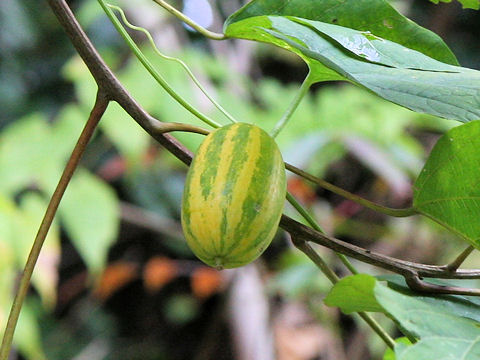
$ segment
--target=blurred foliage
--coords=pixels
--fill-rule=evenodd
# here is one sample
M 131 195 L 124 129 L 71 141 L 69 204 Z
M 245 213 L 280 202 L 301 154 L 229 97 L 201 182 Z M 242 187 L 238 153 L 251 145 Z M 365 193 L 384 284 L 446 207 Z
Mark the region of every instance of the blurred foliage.
M 479 0 L 457 0 L 462 4 L 463 8 L 479 10 L 480 8 L 480 4 Z M 431 1 L 436 4 L 437 4 L 441 1 L 442 2 L 451 2 L 451 0 L 429 0 Z
M 228 358 L 232 347 L 223 317 L 223 291 L 231 280 L 228 274 L 212 275 L 194 259 L 177 233 L 185 166 L 161 149 L 115 104 L 110 105 L 60 207 L 59 216 L 51 229 L 34 275 L 32 295 L 23 310 L 15 342 L 24 359 L 174 359 L 192 358 L 199 347 Z M 94 101 L 96 87 L 84 64 L 78 59 L 44 2 L 5 0 L 0 3 L 0 111 L 0 324 L 5 323 L 17 274 L 21 271 L 49 198 Z M 351 85 L 318 86 L 305 98 L 278 140 L 286 160 L 347 189 L 392 206 L 404 206 L 410 199 L 409 185 L 420 170 L 427 153 L 438 136 L 456 124 L 413 113 Z M 217 48 L 169 22 L 159 8 L 148 1 L 120 2 L 135 21 L 149 21 L 162 48 L 185 61 L 218 99 L 236 118 L 271 130 L 298 89 L 298 83 L 291 79 L 306 70 L 301 62 L 284 52 L 260 46 L 251 48 L 231 45 Z M 362 246 L 380 247 L 386 253 L 428 262 L 447 261 L 458 246 L 453 237 L 426 219 L 385 219 L 291 176 L 288 187 L 307 206 L 329 232 Z M 76 1 L 76 12 L 109 64 L 139 103 L 160 120 L 201 124 L 164 93 L 125 48 L 95 1 Z M 346 325 L 319 304 L 329 286 L 311 262 L 291 248 L 281 233 L 263 258 L 268 295 L 281 303 L 304 302 L 315 318 L 325 320 L 330 332 L 340 334 Z M 141 48 L 156 67 L 183 97 L 218 121 L 226 122 L 189 80 L 178 65 L 158 58 L 147 44 Z M 193 152 L 203 137 L 191 134 L 174 134 Z M 239 3 L 225 1 L 217 7 L 226 17 Z M 236 56 L 253 58 L 247 70 L 234 61 Z M 124 206 L 127 202 L 136 206 L 142 219 Z M 476 48 L 462 57 L 474 62 Z M 360 270 L 372 272 L 372 268 L 359 263 Z M 210 332 L 220 339 L 211 346 Z M 382 348 L 370 358 L 381 358 Z M 289 207 L 286 213 L 298 217 Z M 326 253 L 333 266 L 335 259 Z M 424 10 L 412 15 L 421 17 Z

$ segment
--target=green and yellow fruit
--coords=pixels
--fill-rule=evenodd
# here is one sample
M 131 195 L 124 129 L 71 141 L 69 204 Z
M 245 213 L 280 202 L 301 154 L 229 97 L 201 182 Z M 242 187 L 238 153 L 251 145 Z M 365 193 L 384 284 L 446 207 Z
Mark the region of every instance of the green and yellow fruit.
M 236 123 L 215 130 L 206 137 L 193 160 L 187 175 L 182 204 L 182 227 L 188 244 L 196 256 L 207 264 L 218 269 L 238 267 L 249 263 L 259 257 L 272 240 L 278 227 L 286 195 L 286 177 L 284 163 L 280 152 L 273 138 L 257 126 L 244 123 Z

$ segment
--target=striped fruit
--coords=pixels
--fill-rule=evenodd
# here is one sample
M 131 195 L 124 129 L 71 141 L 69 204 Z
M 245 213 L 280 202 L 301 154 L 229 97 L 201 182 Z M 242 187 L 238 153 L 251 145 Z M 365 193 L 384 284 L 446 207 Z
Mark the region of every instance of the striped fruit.
M 282 212 L 286 193 L 286 178 L 285 169 L 281 154 L 274 140 L 264 131 L 256 126 L 244 123 L 238 123 L 219 128 L 208 135 L 200 146 L 188 172 L 182 201 L 182 227 L 188 244 L 197 257 L 207 264 L 218 269 L 238 267 L 250 263 L 262 253 L 270 243 L 276 232 Z

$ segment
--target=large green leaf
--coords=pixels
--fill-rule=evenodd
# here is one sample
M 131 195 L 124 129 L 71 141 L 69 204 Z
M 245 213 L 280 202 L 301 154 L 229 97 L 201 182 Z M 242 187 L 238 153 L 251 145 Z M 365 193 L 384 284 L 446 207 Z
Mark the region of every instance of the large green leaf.
M 46 119 L 40 114 L 35 113 L 16 121 L 3 130 L 0 136 L 0 190 L 6 194 L 11 195 L 15 194 L 28 186 L 34 185 L 43 189 L 48 186 L 45 184 L 54 184 L 58 178 L 61 167 L 58 159 L 58 153 L 50 140 L 51 132 Z
M 472 301 L 468 297 L 454 296 L 428 296 L 415 294 L 405 288 L 398 288 L 394 289 L 383 285 L 374 278 L 368 275 L 361 274 L 345 278 L 335 285 L 324 301 L 328 306 L 338 306 L 346 313 L 365 310 L 365 304 L 379 304 L 373 307 L 389 316 L 397 323 L 403 331 L 412 335 L 420 340 L 411 346 L 400 345 L 395 348 L 396 360 L 480 360 L 480 315 L 478 309 L 478 304 Z
M 438 35 L 412 22 L 399 13 L 386 0 L 253 0 L 228 18 L 225 24 L 225 30 L 228 34 L 231 25 L 245 19 L 258 16 L 267 15 L 293 16 L 342 26 L 362 31 L 369 31 L 376 35 L 421 52 L 435 59 L 448 63 L 458 65 L 456 58 L 451 51 Z
M 58 275 L 58 265 L 60 262 L 60 232 L 57 222 L 54 222 L 49 230 L 47 237 L 42 247 L 42 250 L 37 261 L 36 268 L 32 276 L 32 282 L 35 288 L 41 296 L 42 302 L 47 308 L 52 309 L 56 302 Z M 17 235 L 13 240 L 20 249 L 17 255 L 21 260 L 19 266 L 23 267 L 26 261 L 41 222 L 48 204 L 47 200 L 37 193 L 27 193 L 22 196 L 19 206 L 18 219 L 19 228 L 16 229 Z
M 480 135 L 480 121 L 475 121 L 452 129 L 439 139 L 414 185 L 414 206 L 417 210 L 458 234 L 467 240 L 478 249 L 480 249 L 480 151 L 479 143 Z
M 42 344 L 42 340 L 38 317 L 38 310 L 32 302 L 27 301 L 23 304 L 13 342 L 19 348 L 20 352 L 29 360 L 47 360 Z
M 258 16 L 233 23 L 226 28 L 226 34 L 230 36 L 268 42 L 294 52 L 303 58 L 313 72 L 313 81 L 321 81 L 337 79 L 347 80 L 365 88 L 388 100 L 418 112 L 423 112 L 442 117 L 466 122 L 480 118 L 480 72 L 473 70 L 440 63 L 418 52 L 364 32 L 304 19 L 276 16 Z
M 98 273 L 103 267 L 107 258 L 107 253 L 117 234 L 119 222 L 118 218 L 118 201 L 112 189 L 97 178 L 86 171 L 80 169 L 72 180 L 66 191 L 63 199 L 60 205 L 59 210 L 64 225 L 74 244 L 91 272 Z
M 16 271 L 23 269 L 46 208 L 48 202 L 37 193 L 28 192 L 21 196 L 18 206 L 12 199 L 0 197 L 0 272 L 8 274 L 9 271 Z M 60 239 L 58 225 L 54 222 L 49 231 L 36 266 L 37 271 L 33 273 L 32 282 L 42 301 L 45 306 L 51 308 L 55 305 L 56 298 L 57 278 L 58 271 L 57 266 L 60 259 Z

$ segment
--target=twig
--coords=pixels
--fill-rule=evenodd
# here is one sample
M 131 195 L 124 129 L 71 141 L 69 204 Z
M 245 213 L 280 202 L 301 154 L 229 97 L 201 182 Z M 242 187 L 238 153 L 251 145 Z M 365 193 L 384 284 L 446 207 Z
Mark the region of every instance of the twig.
M 480 296 L 480 289 L 476 289 L 464 288 L 452 286 L 447 286 L 432 284 L 421 280 L 419 276 L 412 273 L 412 276 L 405 276 L 406 282 L 410 289 L 417 291 L 426 293 L 439 294 L 452 294 L 459 295 L 476 296 Z
M 332 284 L 336 284 L 339 280 L 338 276 L 333 272 L 325 262 L 311 246 L 307 242 L 296 237 L 292 235 L 292 241 L 296 247 L 308 256 L 327 277 Z M 387 345 L 389 347 L 393 349 L 395 345 L 395 342 L 390 336 L 370 314 L 363 312 L 358 312 L 358 314 L 370 327 Z
M 81 134 L 73 150 L 70 158 L 64 170 L 57 186 L 52 196 L 28 257 L 12 307 L 10 312 L 0 350 L 0 360 L 7 360 L 10 350 L 14 334 L 21 308 L 28 291 L 31 277 L 45 239 L 52 223 L 60 202 L 67 187 L 91 137 L 100 119 L 108 106 L 109 101 L 103 92 L 99 90 L 94 106 Z
M 223 40 L 227 38 L 226 35 L 213 32 L 206 29 L 170 5 L 162 0 L 152 0 L 176 17 L 190 26 L 204 36 L 213 40 Z
M 286 169 L 328 190 L 347 199 L 357 203 L 370 209 L 390 216 L 397 217 L 406 217 L 414 215 L 418 213 L 415 208 L 396 209 L 387 207 L 380 205 L 349 192 L 330 183 L 324 180 L 314 176 L 290 164 L 285 163 Z
M 306 241 L 302 240 L 297 237 L 292 235 L 292 243 L 300 250 L 312 260 L 312 261 L 322 272 L 330 281 L 332 284 L 336 284 L 339 280 L 339 278 L 328 265 L 323 259 Z
M 177 131 L 195 133 L 203 135 L 209 135 L 210 131 L 190 124 L 184 123 L 178 123 L 174 122 L 162 123 L 158 122 L 157 124 L 153 125 L 152 130 L 157 134 L 164 134 Z
M 191 161 L 192 155 L 190 151 L 174 138 L 168 134 L 163 134 L 160 130 L 163 124 L 147 113 L 126 90 L 100 56 L 95 48 L 81 27 L 65 0 L 48 0 L 49 5 L 67 34 L 74 47 L 88 68 L 97 83 L 101 85 L 109 99 L 116 101 L 142 128 L 169 151 L 182 161 L 188 165 Z
M 283 215 L 280 224 L 281 227 L 290 233 L 292 237 L 296 237 L 300 240 L 313 242 L 366 263 L 391 271 L 406 277 L 410 277 L 415 274 L 421 277 L 452 279 L 476 279 L 480 278 L 480 269 L 464 270 L 458 270 L 454 272 L 448 271 L 445 266 L 438 266 L 422 264 L 407 261 L 394 258 L 368 250 L 318 232 L 292 219 L 287 216 Z
M 183 234 L 179 223 L 166 217 L 161 216 L 156 213 L 136 206 L 125 202 L 121 202 L 120 205 L 121 216 L 122 220 L 129 223 L 149 230 L 162 235 L 166 235 L 178 239 L 183 239 Z
M 290 203 L 315 230 L 324 234 L 326 233 L 320 226 L 314 218 L 305 210 L 289 192 L 287 192 L 287 199 Z M 357 274 L 358 272 L 357 270 L 351 263 L 343 254 L 336 252 L 335 254 L 352 274 Z
M 465 249 L 460 255 L 458 255 L 456 259 L 447 265 L 446 264 L 446 268 L 451 272 L 454 272 L 459 268 L 469 255 L 473 252 L 475 248 L 471 245 Z
M 284 113 L 281 118 L 277 123 L 271 133 L 271 135 L 274 139 L 279 133 L 285 127 L 302 100 L 308 92 L 309 89 L 313 83 L 312 78 L 312 73 L 310 70 L 302 83 L 302 84 L 299 90 L 287 109 Z

